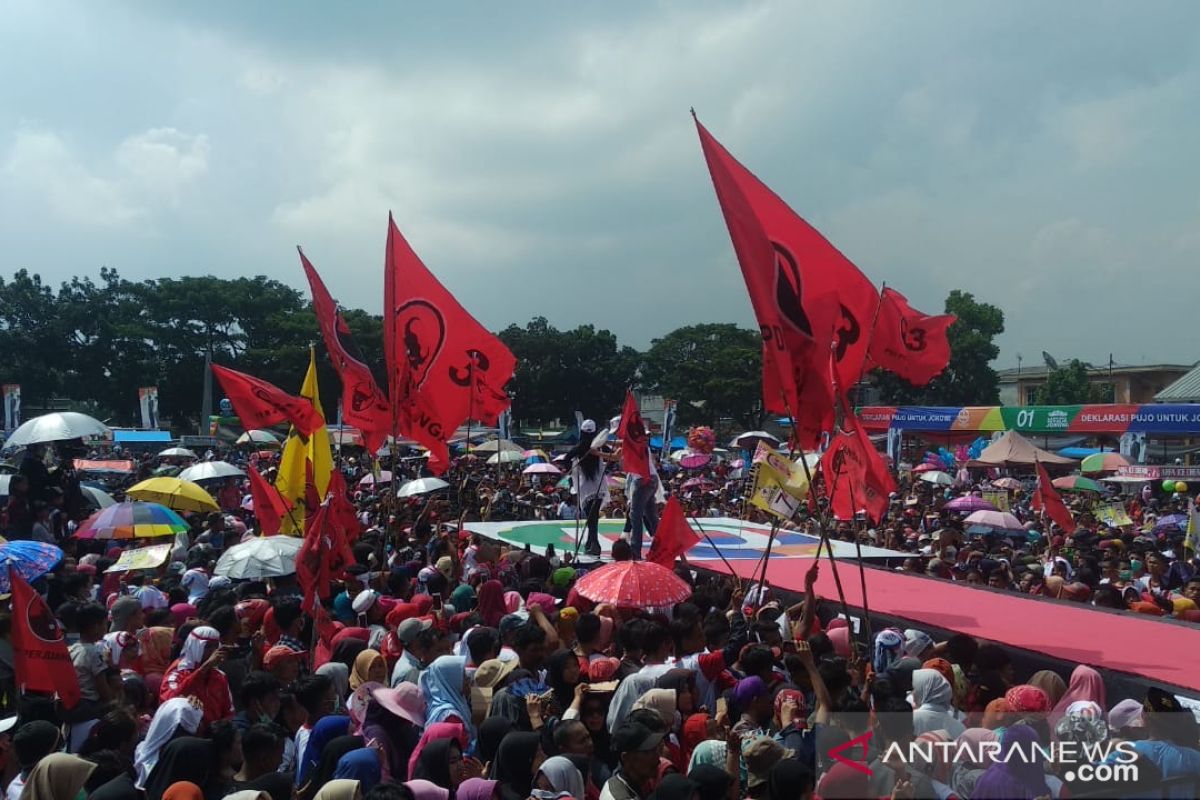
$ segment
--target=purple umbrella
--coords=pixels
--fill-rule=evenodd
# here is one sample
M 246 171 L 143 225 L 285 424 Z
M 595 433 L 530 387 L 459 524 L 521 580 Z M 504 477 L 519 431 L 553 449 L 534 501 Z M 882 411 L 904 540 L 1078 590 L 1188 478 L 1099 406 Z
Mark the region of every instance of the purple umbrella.
M 1187 515 L 1181 514 L 1172 514 L 1163 516 L 1156 521 L 1152 533 L 1158 533 L 1173 528 L 1181 530 L 1187 529 L 1188 519 Z
M 947 510 L 961 512 L 969 514 L 978 511 L 998 511 L 999 509 L 989 502 L 980 497 L 972 495 L 966 495 L 954 499 L 945 504 L 944 508 Z

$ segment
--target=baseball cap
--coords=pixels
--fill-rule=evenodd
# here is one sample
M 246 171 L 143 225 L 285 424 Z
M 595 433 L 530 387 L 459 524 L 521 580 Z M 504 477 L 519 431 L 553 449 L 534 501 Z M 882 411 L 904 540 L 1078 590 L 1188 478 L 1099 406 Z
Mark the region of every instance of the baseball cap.
M 611 738 L 612 749 L 618 753 L 645 752 L 657 749 L 666 734 L 656 733 L 641 723 L 628 721 L 620 724 L 614 731 Z
M 443 556 L 436 561 L 436 569 L 444 575 L 448 579 L 450 579 L 453 573 L 453 560 L 448 556 Z
M 793 755 L 792 751 L 788 750 L 772 738 L 767 736 L 761 736 L 756 738 L 743 748 L 742 754 L 746 765 L 748 776 L 747 786 L 752 789 L 767 782 L 772 767 L 782 760 Z
M 526 619 L 518 614 L 508 614 L 501 619 L 498 627 L 501 635 L 504 636 L 511 632 L 525 623 Z
M 366 589 L 357 594 L 352 603 L 352 609 L 357 614 L 362 614 L 369 610 L 376 602 L 379 599 L 380 595 L 376 590 Z
M 596 433 L 596 424 L 594 420 L 588 419 L 583 421 L 580 427 L 581 432 L 586 433 Z
M 432 621 L 426 618 L 410 618 L 404 620 L 397 626 L 396 631 L 397 638 L 406 646 L 410 644 L 420 632 L 430 629 L 432 626 Z
M 298 659 L 306 654 L 308 651 L 296 651 L 287 646 L 277 645 L 270 648 L 263 657 L 263 666 L 267 669 L 271 669 L 278 664 L 287 659 L 292 658 Z

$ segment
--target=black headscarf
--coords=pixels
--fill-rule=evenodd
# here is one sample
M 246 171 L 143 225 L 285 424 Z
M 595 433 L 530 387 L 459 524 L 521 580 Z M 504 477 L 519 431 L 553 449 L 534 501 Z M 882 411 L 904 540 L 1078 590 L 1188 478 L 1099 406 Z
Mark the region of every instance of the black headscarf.
M 88 796 L 88 800 L 139 800 L 140 792 L 136 789 L 133 779 L 129 775 L 121 774 L 98 787 Z
M 541 735 L 535 732 L 514 731 L 505 736 L 498 749 L 496 758 L 492 765 L 492 778 L 500 781 L 503 797 L 507 800 L 527 800 L 531 793 L 533 778 L 533 764 L 541 742 Z
M 326 783 L 332 779 L 339 759 L 345 754 L 364 746 L 364 741 L 361 736 L 353 735 L 344 735 L 329 741 L 322 750 L 317 766 L 310 774 L 306 790 L 302 796 L 311 797 Z
M 711 764 L 699 764 L 689 772 L 688 778 L 697 784 L 700 800 L 723 800 L 727 797 L 729 788 L 734 778 L 724 770 Z
M 566 683 L 564 676 L 565 671 L 573 659 L 578 664 L 578 657 L 570 649 L 561 649 L 552 653 L 546 660 L 546 681 L 553 691 L 555 700 L 558 706 L 560 714 L 570 708 L 574 698 L 574 693 L 578 680 L 573 684 Z
M 293 794 L 293 781 L 291 775 L 277 772 L 265 774 L 254 780 L 238 784 L 238 790 L 255 790 L 267 793 L 272 800 L 292 800 Z
M 490 716 L 480 724 L 477 740 L 477 757 L 480 762 L 485 764 L 494 762 L 501 742 L 514 728 L 513 722 L 505 717 L 499 716 Z
M 368 740 L 374 738 L 382 745 L 387 759 L 389 773 L 395 781 L 408 774 L 408 762 L 420 739 L 421 730 L 410 722 L 391 713 L 377 701 L 372 699 L 368 704 L 362 728 L 363 737 Z
M 663 777 L 651 795 L 649 800 L 692 800 L 699 787 L 697 783 L 677 773 L 672 773 Z
M 423 779 L 444 787 L 451 787 L 449 761 L 452 748 L 459 748 L 458 741 L 451 739 L 437 739 L 427 743 L 421 752 L 416 763 L 411 779 Z
M 806 764 L 794 758 L 786 758 L 774 764 L 768 775 L 768 800 L 790 800 L 801 795 L 806 789 L 812 787 L 814 780 L 813 770 Z
M 204 787 L 208 783 L 215 758 L 215 749 L 212 741 L 195 737 L 181 737 L 168 743 L 161 751 L 158 760 L 147 779 L 145 790 L 147 800 L 161 800 L 163 793 L 174 783 L 185 781 Z

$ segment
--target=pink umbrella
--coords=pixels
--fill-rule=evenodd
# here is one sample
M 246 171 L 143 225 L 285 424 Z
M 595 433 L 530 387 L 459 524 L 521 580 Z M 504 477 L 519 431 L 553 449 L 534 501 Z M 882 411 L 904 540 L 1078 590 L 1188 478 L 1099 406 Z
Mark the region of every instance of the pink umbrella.
M 392 472 L 383 469 L 377 482 L 381 485 L 391 483 L 393 479 Z M 376 484 L 376 477 L 372 474 L 368 473 L 358 483 L 359 486 L 370 486 Z
M 1014 490 L 1021 489 L 1022 485 L 1020 481 L 1011 477 L 1003 477 L 992 482 L 993 487 L 1009 490 Z
M 1024 530 L 1024 525 L 1011 513 L 999 511 L 980 510 L 969 515 L 964 521 L 966 525 L 978 525 L 1003 530 Z
M 956 498 L 947 503 L 944 507 L 946 510 L 970 513 L 978 511 L 999 511 L 994 505 L 980 497 L 969 495 Z
M 707 454 L 692 454 L 682 458 L 680 462 L 681 466 L 686 469 L 699 469 L 709 464 L 711 460 L 711 456 Z
M 561 474 L 561 470 L 552 464 L 548 463 L 537 463 L 523 469 L 523 474 L 546 474 L 557 475 Z
M 705 478 L 692 478 L 683 483 L 681 488 L 686 489 L 711 487 L 715 485 L 713 482 Z
M 923 473 L 928 471 L 939 470 L 940 468 L 938 465 L 930 463 L 923 463 L 913 468 L 912 473 Z

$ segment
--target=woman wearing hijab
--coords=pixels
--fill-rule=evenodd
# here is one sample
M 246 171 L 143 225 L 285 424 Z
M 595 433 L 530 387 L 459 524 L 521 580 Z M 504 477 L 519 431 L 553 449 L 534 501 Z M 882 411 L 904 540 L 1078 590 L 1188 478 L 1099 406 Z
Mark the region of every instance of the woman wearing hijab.
M 496 760 L 491 763 L 491 778 L 500 782 L 503 800 L 527 800 L 530 795 L 534 777 L 545 758 L 541 745 L 541 734 L 534 732 L 513 732 L 506 736 L 499 747 Z
M 692 714 L 696 709 L 696 697 L 695 672 L 690 669 L 672 669 L 657 678 L 655 685 L 657 689 L 666 689 L 675 691 L 675 702 L 678 712 L 685 717 Z
M 955 716 L 951 705 L 953 696 L 950 684 L 938 671 L 930 669 L 918 669 L 913 674 L 913 731 L 915 735 L 943 729 L 952 737 L 958 737 L 966 728 Z
M 189 781 L 180 781 L 169 786 L 163 793 L 163 800 L 204 800 L 204 793 L 201 787 Z
M 443 740 L 454 740 L 459 744 L 460 750 L 466 746 L 467 742 L 465 729 L 460 722 L 444 722 L 429 725 L 424 729 L 419 740 L 410 757 L 405 774 L 409 778 L 415 777 L 416 767 L 424 752 L 432 743 Z
M 1090 701 L 1102 708 L 1107 708 L 1105 686 L 1102 678 L 1096 670 L 1085 665 L 1078 665 L 1072 673 L 1069 684 L 1065 692 L 1053 707 L 1048 721 L 1052 729 L 1066 713 L 1068 708 L 1077 701 Z
M 1003 696 L 989 702 L 982 715 L 980 727 L 994 731 L 998 735 L 1002 733 L 1004 727 L 1007 723 L 1008 716 L 1013 710 Z
M 320 762 L 325 748 L 333 741 L 349 734 L 350 717 L 341 715 L 334 715 L 321 718 L 313 727 L 303 751 L 299 757 L 296 781 L 297 786 L 304 787 Z
M 503 584 L 498 580 L 492 579 L 485 582 L 480 588 L 477 600 L 477 608 L 485 626 L 498 629 L 500 621 L 507 612 L 505 606 Z
M 359 781 L 361 791 L 368 792 L 376 785 L 380 783 L 382 778 L 380 761 L 381 752 L 374 748 L 359 748 L 343 755 L 338 761 L 332 779 L 346 779 Z
M 233 718 L 234 712 L 229 685 L 225 675 L 219 668 L 220 661 L 215 658 L 221 645 L 219 632 L 212 627 L 200 626 L 191 631 L 184 643 L 180 658 L 169 667 L 162 680 L 159 697 L 162 702 L 178 697 L 196 696 L 204 706 L 203 724 L 208 725 L 218 720 Z
M 338 779 L 325 784 L 315 795 L 314 800 L 362 800 L 363 794 L 358 780 Z
M 970 800 L 1032 800 L 1036 798 L 1050 796 L 1051 792 L 1045 780 L 1044 766 L 1039 749 L 1032 746 L 1038 743 L 1038 737 L 1032 728 L 1026 725 L 1018 724 L 1006 729 L 1001 739 L 1001 752 L 1009 752 L 1016 746 L 1028 758 L 1012 758 L 992 764 L 979 776 Z
M 442 738 L 430 742 L 422 749 L 414 767 L 411 778 L 427 780 L 455 791 L 464 779 L 464 760 L 460 743 L 454 738 Z
M 144 629 L 138 633 L 138 642 L 141 655 L 140 673 L 144 678 L 149 693 L 154 697 L 158 697 L 163 676 L 170 667 L 172 642 L 174 633 L 173 629 L 166 627 L 152 627 Z
M 723 769 L 710 765 L 702 764 L 689 771 L 687 778 L 696 784 L 699 800 L 728 800 L 730 788 L 734 783 L 734 778 Z M 774 791 L 775 782 L 773 769 L 769 783 L 771 800 L 790 800 L 794 798 L 803 796 L 796 786 L 787 786 L 788 793 L 776 795 Z
M 895 628 L 887 628 L 877 634 L 874 641 L 873 666 L 877 675 L 886 671 L 891 664 L 903 656 L 905 640 L 903 634 Z
M 39 760 L 30 772 L 20 795 L 20 800 L 76 800 L 91 774 L 96 767 L 94 763 L 66 753 L 52 753 Z
M 726 741 L 710 739 L 700 742 L 693 751 L 688 767 L 688 773 L 700 766 L 711 766 L 725 770 L 728 752 Z
M 151 722 L 144 740 L 137 745 L 134 754 L 136 773 L 135 785 L 139 789 L 145 789 L 147 780 L 158 760 L 161 752 L 169 742 L 180 736 L 187 735 L 194 735 L 198 730 L 203 717 L 203 708 L 194 699 L 181 697 L 171 699 L 159 706 Z
M 401 782 L 408 774 L 408 765 L 421 737 L 421 729 L 415 722 L 402 716 L 383 702 L 373 695 L 367 705 L 364 721 L 361 727 L 361 734 L 367 743 L 372 743 L 383 750 L 382 774 L 385 781 Z
M 450 796 L 449 790 L 438 786 L 426 780 L 412 780 L 403 784 L 413 793 L 414 800 L 449 800 Z
M 210 740 L 193 737 L 183 737 L 170 742 L 162 751 L 154 768 L 150 773 L 145 786 L 146 800 L 163 800 L 165 791 L 174 784 L 181 781 L 187 781 L 202 787 L 207 785 L 211 776 L 215 754 L 215 746 Z
M 1004 699 L 1007 704 L 1009 711 L 1019 714 L 1035 713 L 1042 714 L 1051 711 L 1051 705 L 1048 697 L 1042 690 L 1027 684 L 1011 687 L 1005 694 Z
M 331 662 L 336 662 L 345 665 L 348 671 L 352 668 L 359 654 L 367 649 L 368 634 L 363 628 L 364 634 L 362 638 L 351 636 L 341 636 L 349 629 L 345 629 L 336 636 L 332 646 Z
M 673 773 L 664 776 L 659 782 L 650 796 L 650 800 L 694 800 L 698 797 L 699 787 L 697 783 L 677 773 Z
M 552 690 L 554 699 L 560 714 L 570 708 L 573 702 L 575 694 L 575 687 L 580 683 L 581 673 L 578 657 L 569 649 L 560 649 L 552 653 L 546 660 L 546 681 Z
M 449 601 L 456 613 L 465 613 L 473 610 L 476 603 L 476 594 L 474 589 L 468 584 L 460 584 L 451 592 Z
M 363 737 L 354 735 L 344 735 L 331 740 L 322 750 L 321 758 L 306 784 L 299 789 L 299 797 L 311 799 L 319 788 L 334 777 L 334 773 L 341 757 L 353 751 L 363 748 L 365 743 Z
M 611 735 L 607 725 L 607 714 L 613 694 L 607 692 L 603 693 L 589 691 L 584 694 L 580 708 L 579 717 L 587 729 L 594 746 L 593 756 L 597 763 L 603 764 L 608 772 L 615 769 L 619 756 L 611 750 Z
M 349 675 L 349 687 L 351 691 L 355 690 L 364 683 L 373 682 L 386 685 L 388 679 L 386 663 L 383 657 L 378 651 L 369 648 L 361 651 L 355 659 L 353 667 Z
M 456 793 L 455 800 L 499 800 L 499 785 L 497 781 L 481 778 L 471 778 L 459 785 Z
M 554 792 L 569 792 L 574 800 L 584 800 L 585 794 L 585 782 L 583 776 L 571 761 L 563 756 L 555 756 L 545 760 L 539 768 L 534 781 L 534 788 Z
M 316 674 L 328 676 L 333 684 L 335 697 L 335 713 L 345 710 L 350 691 L 349 680 L 350 672 L 346 665 L 336 661 L 331 661 L 322 665 L 315 670 Z
M 977 780 L 994 761 L 989 752 L 984 752 L 984 745 L 998 744 L 1001 738 L 992 730 L 985 728 L 967 728 L 956 740 L 961 747 L 955 751 L 950 776 L 950 787 L 959 798 L 972 798 Z M 982 760 L 974 760 L 974 756 L 980 756 Z
M 505 717 L 490 716 L 480 725 L 477 740 L 477 757 L 482 763 L 487 764 L 494 762 L 499 746 L 506 735 L 514 730 L 514 724 Z
M 1041 670 L 1034 673 L 1027 683 L 1040 689 L 1045 692 L 1052 706 L 1056 705 L 1068 689 L 1066 683 L 1057 672 L 1050 670 Z
M 470 701 L 470 686 L 465 673 L 465 658 L 457 656 L 440 656 L 421 674 L 418 683 L 425 699 L 427 725 L 439 722 L 459 722 L 466 728 L 469 742 L 466 749 L 468 753 L 473 751 L 476 734 L 472 721 Z

